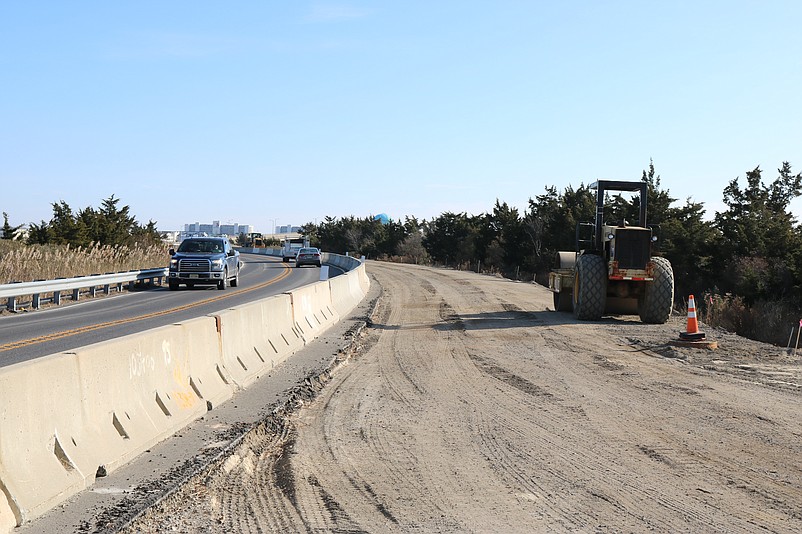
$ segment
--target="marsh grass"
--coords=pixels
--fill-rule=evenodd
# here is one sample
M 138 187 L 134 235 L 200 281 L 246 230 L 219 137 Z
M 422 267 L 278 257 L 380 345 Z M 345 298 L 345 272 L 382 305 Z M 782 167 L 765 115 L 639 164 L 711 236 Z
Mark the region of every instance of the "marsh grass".
M 71 247 L 67 245 L 26 245 L 17 241 L 0 240 L 0 284 L 46 280 L 133 270 L 166 267 L 169 260 L 167 245 L 137 246 L 132 247 L 95 245 L 88 247 Z

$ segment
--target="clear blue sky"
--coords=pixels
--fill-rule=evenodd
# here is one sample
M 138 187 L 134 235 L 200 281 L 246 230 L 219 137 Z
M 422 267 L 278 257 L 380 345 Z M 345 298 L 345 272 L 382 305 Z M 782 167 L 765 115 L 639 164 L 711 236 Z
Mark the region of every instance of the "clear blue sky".
M 704 202 L 709 216 L 722 208 L 722 191 L 729 181 L 760 165 L 769 183 L 784 160 L 802 171 L 802 1 L 443 1 L 347 2 L 262 1 L 12 2 L 0 2 L 0 206 L 14 225 L 51 219 L 51 203 L 64 200 L 74 209 L 97 205 L 114 193 L 142 223 L 155 219 L 162 230 L 181 229 L 184 223 L 220 221 L 253 224 L 257 230 L 270 231 L 274 223 L 298 225 L 326 217 L 386 213 L 392 218 L 432 218 L 446 211 L 476 214 L 491 211 L 497 198 L 523 210 L 548 184 L 562 188 L 601 179 L 639 179 L 651 159 L 673 197 Z M 800 219 L 802 201 L 792 204 Z

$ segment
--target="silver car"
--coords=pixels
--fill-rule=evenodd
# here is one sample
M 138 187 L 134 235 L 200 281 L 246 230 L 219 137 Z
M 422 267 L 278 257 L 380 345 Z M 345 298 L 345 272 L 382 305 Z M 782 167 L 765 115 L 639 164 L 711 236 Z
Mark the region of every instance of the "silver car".
M 310 247 L 308 248 L 300 248 L 296 256 L 295 263 L 296 267 L 300 267 L 304 265 L 313 265 L 319 267 L 321 266 L 321 254 L 319 249 Z

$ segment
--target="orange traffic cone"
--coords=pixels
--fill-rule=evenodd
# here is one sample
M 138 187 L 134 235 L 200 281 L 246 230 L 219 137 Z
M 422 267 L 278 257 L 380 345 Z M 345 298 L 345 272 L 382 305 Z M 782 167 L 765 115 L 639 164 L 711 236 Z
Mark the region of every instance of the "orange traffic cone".
M 705 333 L 700 331 L 699 332 L 694 296 L 690 294 L 688 304 L 688 308 L 686 332 L 680 332 L 679 336 L 681 340 L 690 341 L 699 341 L 705 339 Z

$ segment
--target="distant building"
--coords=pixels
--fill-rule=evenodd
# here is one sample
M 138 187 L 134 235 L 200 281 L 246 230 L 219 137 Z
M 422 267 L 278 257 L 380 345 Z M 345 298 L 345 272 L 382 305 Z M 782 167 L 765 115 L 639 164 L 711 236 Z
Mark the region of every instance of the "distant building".
M 183 234 L 188 235 L 206 235 L 210 236 L 225 235 L 235 237 L 241 234 L 246 234 L 253 233 L 254 229 L 253 225 L 234 223 L 220 225 L 220 221 L 214 221 L 210 224 L 196 222 L 192 224 L 185 224 Z
M 27 225 L 23 225 L 17 229 L 15 235 L 14 239 L 20 241 L 27 241 L 29 234 L 29 229 Z M 0 238 L 5 239 L 4 230 L 0 227 Z
M 276 226 L 276 234 L 301 233 L 302 227 L 299 226 L 286 225 L 282 226 Z
M 162 240 L 166 243 L 172 245 L 176 245 L 180 243 L 182 239 L 181 236 L 182 232 L 174 231 L 161 231 Z

